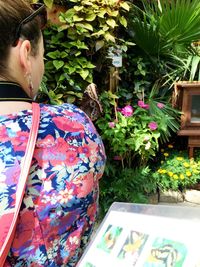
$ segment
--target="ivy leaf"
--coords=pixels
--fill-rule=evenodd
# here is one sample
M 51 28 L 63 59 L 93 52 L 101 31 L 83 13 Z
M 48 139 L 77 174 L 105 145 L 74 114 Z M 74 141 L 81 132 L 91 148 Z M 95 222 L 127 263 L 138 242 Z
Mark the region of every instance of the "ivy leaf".
M 58 28 L 58 30 L 59 32 L 65 30 L 69 28 L 70 26 L 66 24 L 62 25 Z M 65 23 L 65 21 L 61 21 L 60 19 L 60 21 Z
M 87 23 L 77 23 L 76 25 L 77 27 L 84 28 L 88 30 L 93 31 L 93 28 L 91 24 Z
M 75 10 L 71 9 L 70 9 L 66 11 L 62 16 L 65 18 L 66 22 L 71 23 L 74 15 L 75 15 Z
M 60 57 L 60 53 L 57 49 L 56 51 L 47 53 L 47 56 L 53 59 L 59 58 Z
M 80 69 L 82 70 L 78 71 L 81 77 L 85 80 L 89 74 L 89 71 L 86 69 Z
M 113 19 L 110 18 L 106 20 L 106 22 L 109 26 L 113 28 L 117 25 L 114 19 Z
M 116 11 L 112 11 L 111 16 L 116 17 L 118 16 L 119 12 L 118 10 L 114 10 Z
M 84 7 L 82 6 L 75 6 L 73 7 L 76 12 L 77 10 L 77 12 L 82 10 Z
M 96 17 L 96 14 L 90 14 L 86 16 L 85 20 L 88 21 L 94 21 Z
M 99 50 L 104 46 L 105 42 L 102 40 L 100 40 L 96 42 L 95 45 L 95 50 L 98 51 Z
M 105 24 L 104 26 L 103 24 L 103 28 L 102 28 L 104 32 L 108 31 L 109 30 L 109 26 Z
M 76 57 L 80 55 L 81 55 L 81 51 L 79 51 L 76 53 L 75 54 Z
M 83 18 L 75 14 L 73 17 L 73 20 L 74 22 L 83 21 Z
M 122 26 L 123 25 L 126 29 L 127 25 L 127 21 L 124 16 L 121 16 L 120 18 L 119 16 L 119 20 Z
M 57 70 L 63 67 L 64 63 L 64 62 L 59 60 L 55 60 L 54 59 L 53 64 Z
M 60 58 L 64 58 L 68 57 L 68 54 L 64 51 L 62 51 L 60 55 L 62 57 Z
M 74 103 L 76 99 L 76 97 L 74 96 L 69 95 L 68 97 L 67 95 L 67 103 Z
M 89 62 L 87 64 L 87 68 L 90 69 L 97 67 L 93 64 Z
M 115 43 L 115 37 L 108 32 L 107 32 L 104 36 L 106 40 L 106 41 L 110 41 Z
M 93 32 L 91 36 L 97 36 L 104 35 L 106 33 L 102 30 L 97 31 L 99 32 L 94 33 Z
M 105 13 L 106 15 L 106 11 L 107 10 L 103 9 L 98 13 L 98 17 L 103 18 L 104 18 Z
M 127 11 L 129 11 L 130 10 L 130 6 L 126 3 L 128 2 L 120 2 L 120 7 L 121 7 Z
M 54 69 L 54 67 L 52 61 L 49 61 L 45 63 L 45 70 L 49 71 Z

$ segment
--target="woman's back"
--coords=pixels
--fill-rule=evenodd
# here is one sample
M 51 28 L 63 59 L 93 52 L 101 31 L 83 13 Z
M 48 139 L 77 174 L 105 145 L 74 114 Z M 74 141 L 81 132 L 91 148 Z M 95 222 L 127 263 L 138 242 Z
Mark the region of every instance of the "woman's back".
M 15 266 L 75 266 L 83 248 L 87 242 L 90 235 L 95 218 L 97 209 L 98 191 L 98 181 L 103 172 L 105 161 L 105 157 L 103 145 L 92 123 L 82 111 L 72 105 L 65 104 L 60 106 L 40 105 L 41 111 L 41 117 L 35 152 L 33 158 L 24 198 L 19 216 L 19 220 L 14 240 L 11 247 L 10 254 L 7 260 Z M 0 188 L 1 210 L 11 208 L 13 203 L 12 195 L 16 186 L 16 179 L 20 171 L 20 163 L 25 151 L 31 124 L 32 114 L 32 110 L 25 110 L 15 114 L 0 116 L 0 137 L 1 141 L 0 146 Z M 5 184 L 5 177 L 8 172 L 12 173 L 9 183 Z

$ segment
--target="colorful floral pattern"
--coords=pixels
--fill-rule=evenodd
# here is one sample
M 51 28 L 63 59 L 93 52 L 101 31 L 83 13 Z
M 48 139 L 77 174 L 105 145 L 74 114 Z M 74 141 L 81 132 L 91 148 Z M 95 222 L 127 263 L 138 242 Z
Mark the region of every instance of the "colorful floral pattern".
M 46 266 L 50 267 L 63 266 L 75 266 L 91 234 L 97 211 L 98 201 L 98 182 L 102 175 L 105 163 L 105 154 L 102 142 L 93 125 L 86 115 L 79 109 L 72 105 L 66 104 L 59 106 L 42 105 L 40 105 L 41 111 L 41 117 L 39 130 L 25 195 L 23 201 L 21 208 L 16 232 L 7 261 L 8 266 L 12 266 L 19 267 L 24 266 L 35 267 Z M 32 110 L 10 115 L 0 116 L 0 204 L 0 213 L 13 207 L 15 202 L 13 195 L 16 188 L 16 183 L 20 170 L 20 163 L 24 155 L 29 134 L 32 116 Z M 9 183 L 5 180 L 9 175 Z

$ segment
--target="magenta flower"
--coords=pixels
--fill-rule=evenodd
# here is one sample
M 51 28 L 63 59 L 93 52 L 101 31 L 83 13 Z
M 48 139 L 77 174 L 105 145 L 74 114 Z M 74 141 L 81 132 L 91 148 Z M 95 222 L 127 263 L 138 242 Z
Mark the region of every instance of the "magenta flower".
M 149 104 L 145 104 L 144 101 L 140 100 L 138 102 L 138 106 L 145 109 L 149 109 Z
M 128 105 L 126 106 L 123 108 L 122 108 L 121 112 L 125 117 L 129 117 L 132 116 L 134 111 L 132 106 Z
M 157 103 L 157 107 L 161 109 L 164 108 L 165 105 L 162 103 Z
M 115 126 L 115 122 L 108 122 L 109 129 L 110 128 L 114 128 Z
M 157 129 L 158 127 L 157 123 L 153 121 L 149 123 L 148 126 L 152 131 Z

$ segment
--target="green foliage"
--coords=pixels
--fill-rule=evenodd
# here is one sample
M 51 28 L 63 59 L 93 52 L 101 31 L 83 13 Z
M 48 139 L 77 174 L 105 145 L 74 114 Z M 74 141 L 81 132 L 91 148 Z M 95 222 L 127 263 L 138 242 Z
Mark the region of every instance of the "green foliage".
M 160 117 L 162 121 L 160 129 L 160 139 L 161 143 L 165 143 L 169 141 L 169 137 L 170 138 L 172 133 L 176 133 L 179 130 L 180 126 L 180 120 L 181 112 L 172 107 L 171 103 L 168 101 L 168 97 L 167 99 L 164 94 L 160 95 L 159 96 L 159 91 L 160 87 L 159 84 L 155 84 L 151 90 L 148 97 L 148 101 L 151 114 L 155 114 L 159 119 Z
M 136 169 L 130 168 L 120 169 L 120 168 L 116 161 L 111 161 L 113 162 L 108 162 L 106 168 L 104 178 L 100 180 L 100 198 L 101 216 L 103 216 L 110 206 L 114 201 L 122 202 L 141 203 L 148 203 L 148 196 L 152 193 L 156 193 L 156 181 L 152 178 L 149 167 L 147 166 L 144 168 L 134 168 Z
M 127 26 L 127 22 L 125 16 L 123 15 L 123 11 L 129 11 L 129 4 L 125 1 L 120 1 L 116 2 L 115 0 L 106 1 L 108 0 L 72 0 L 70 1 L 74 3 L 74 6 L 66 11 L 65 13 L 61 13 L 60 17 L 60 21 L 64 23 L 60 29 L 67 29 L 67 33 L 69 38 L 73 40 L 79 39 L 83 40 L 85 38 L 91 38 L 103 41 L 101 45 L 104 45 L 104 41 L 114 43 L 112 42 L 116 42 L 115 30 L 117 29 L 119 25 Z M 96 48 L 98 43 L 94 42 Z
M 76 98 L 81 98 L 82 94 L 80 94 L 83 88 L 85 88 L 87 84 L 92 82 L 93 78 L 92 77 L 93 70 L 95 66 L 91 62 L 85 55 L 85 51 L 88 50 L 87 45 L 79 40 L 75 41 L 67 41 L 66 37 L 64 32 L 58 32 L 57 26 L 52 26 L 46 29 L 44 33 L 46 44 L 46 52 L 45 57 L 46 61 L 45 66 L 45 75 L 44 80 L 49 88 L 54 91 L 58 94 L 63 94 L 63 101 L 68 102 L 72 102 L 76 100 Z M 71 91 L 75 92 L 73 93 L 74 98 L 72 99 Z
M 198 80 L 199 82 L 200 78 L 200 46 L 198 45 L 193 47 L 194 54 L 189 54 L 187 58 L 187 60 L 185 64 L 185 71 L 184 76 L 188 76 L 189 77 L 189 81 Z
M 61 24 L 59 25 L 55 25 L 49 24 L 44 33 L 45 41 L 46 45 L 45 50 L 46 51 L 45 56 L 46 61 L 45 66 L 45 74 L 44 81 L 47 87 L 56 94 L 62 95 L 61 100 L 65 102 L 76 102 L 77 105 L 82 97 L 82 93 L 86 86 L 94 80 L 94 70 L 98 70 L 103 68 L 108 70 L 110 64 L 107 59 L 107 51 L 110 45 L 122 45 L 123 50 L 127 50 L 127 43 L 117 37 L 117 31 L 119 27 L 127 27 L 125 16 L 129 9 L 129 6 L 126 1 L 119 1 L 119 4 L 114 1 L 99 1 L 95 0 L 91 1 L 83 0 L 71 0 L 66 2 L 69 6 L 66 12 L 61 12 L 59 17 Z M 54 97 L 51 102 L 56 100 Z
M 109 127 L 109 123 L 107 119 L 103 118 L 98 120 L 98 126 L 101 130 L 103 139 L 109 140 L 113 152 L 116 155 L 120 156 L 123 161 L 128 161 L 128 167 L 134 166 L 132 164 L 135 159 L 136 155 L 140 156 L 141 160 L 141 165 L 146 163 L 150 157 L 155 156 L 155 152 L 158 148 L 158 139 L 160 136 L 159 129 L 152 131 L 147 125 L 154 120 L 161 122 L 159 118 L 155 118 L 150 117 L 148 111 L 141 108 L 137 108 L 134 113 L 134 115 L 130 117 L 126 117 L 119 112 L 117 114 L 118 120 L 114 123 L 114 127 L 112 128 Z
M 175 51 L 176 54 L 184 52 L 192 42 L 200 40 L 200 32 L 199 28 L 200 20 L 200 4 L 198 0 L 182 0 L 178 1 L 174 0 L 170 1 L 166 0 L 159 0 L 160 6 L 157 1 L 142 1 L 144 9 L 139 9 L 137 5 L 133 5 L 132 11 L 132 15 L 134 14 L 130 23 L 135 33 L 134 38 L 135 42 L 149 55 L 159 55 L 168 54 L 169 51 Z
M 136 43 L 138 49 L 137 54 L 138 56 L 138 51 L 142 57 L 144 62 L 151 62 L 152 66 L 150 71 L 153 75 L 154 81 L 160 80 L 169 87 L 174 81 L 182 79 L 199 79 L 199 55 L 196 49 L 193 49 L 192 43 L 200 39 L 200 32 L 199 28 L 200 22 L 200 4 L 198 0 L 191 1 L 189 0 L 182 0 L 178 1 L 174 0 L 170 1 L 166 0 L 161 0 L 159 1 L 140 1 L 142 6 L 135 4 L 131 5 L 131 10 L 128 17 L 128 31 L 132 41 Z
M 155 90 L 153 88 L 148 100 L 142 101 L 129 98 L 129 105 L 126 104 L 119 109 L 116 103 L 120 103 L 121 101 L 120 97 L 109 92 L 102 94 L 101 99 L 104 106 L 105 115 L 96 122 L 102 134 L 102 137 L 113 154 L 120 157 L 123 167 L 134 167 L 137 163 L 140 166 L 144 166 L 149 160 L 154 157 L 159 147 L 159 140 L 166 142 L 169 138 L 172 132 L 176 132 L 179 128 L 179 124 L 176 118 L 179 116 L 179 112 L 172 108 L 168 102 L 159 102 L 159 99 L 155 98 Z M 115 114 L 111 111 L 115 108 Z M 121 105 L 124 105 L 123 100 Z
M 181 151 L 174 149 L 172 145 L 169 145 L 167 149 L 163 149 L 159 157 L 160 161 L 157 168 L 153 174 L 153 176 L 157 182 L 159 189 L 163 191 L 171 189 L 176 191 L 185 189 L 190 187 L 195 184 L 199 181 L 200 167 L 200 158 L 195 159 L 189 159 L 187 151 Z

